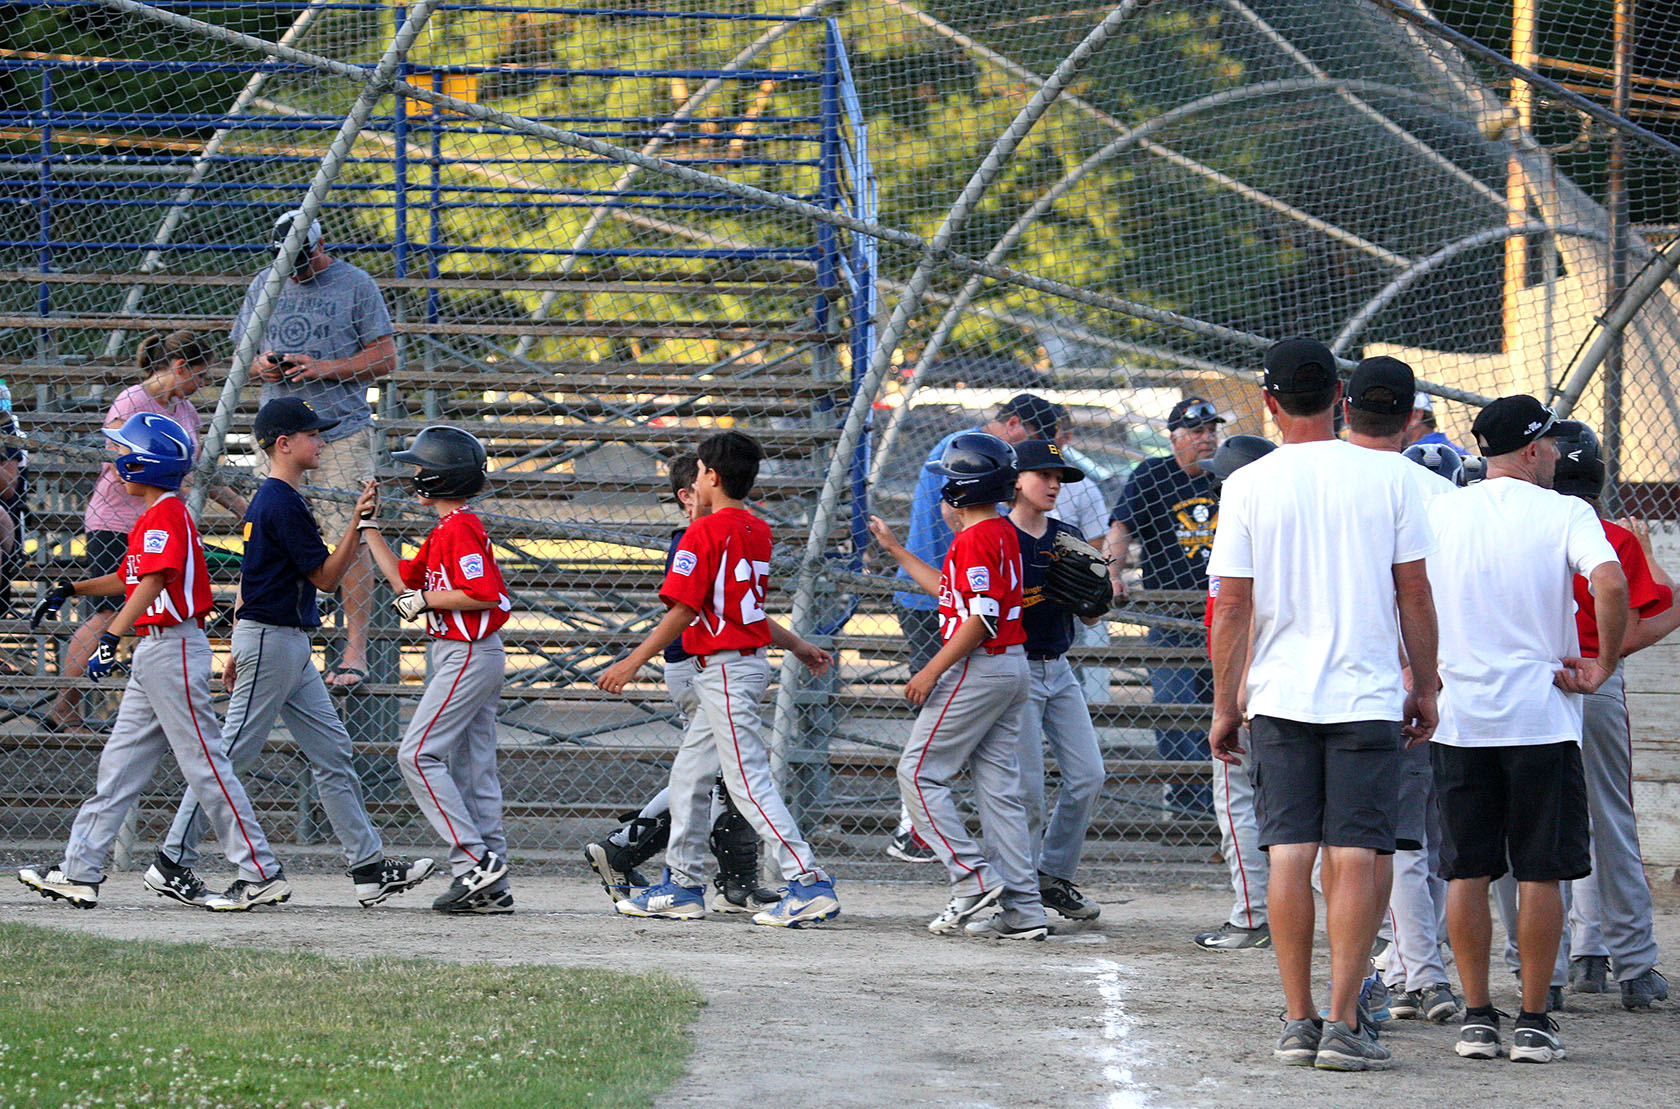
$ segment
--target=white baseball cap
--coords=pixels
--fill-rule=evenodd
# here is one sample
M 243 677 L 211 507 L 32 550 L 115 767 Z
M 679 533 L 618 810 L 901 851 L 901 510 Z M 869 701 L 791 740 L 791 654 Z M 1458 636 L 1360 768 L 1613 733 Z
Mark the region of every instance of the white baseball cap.
M 1413 409 L 1424 411 L 1433 411 L 1433 405 L 1431 395 L 1420 390 L 1415 393 L 1413 405 Z

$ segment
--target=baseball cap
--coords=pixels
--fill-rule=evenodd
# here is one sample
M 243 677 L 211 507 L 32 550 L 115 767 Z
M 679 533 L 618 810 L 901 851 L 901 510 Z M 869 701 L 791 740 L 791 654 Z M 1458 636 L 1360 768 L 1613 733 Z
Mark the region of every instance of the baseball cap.
M 1307 338 L 1290 338 L 1274 344 L 1264 355 L 1264 388 L 1274 394 L 1310 394 L 1331 388 L 1338 380 L 1334 355 L 1320 342 Z
M 1059 447 L 1052 441 L 1036 439 L 1015 444 L 1017 472 L 1055 470 L 1060 470 L 1061 479 L 1065 484 L 1085 480 L 1085 472 L 1065 459 Z
M 1052 403 L 1034 394 L 1022 393 L 1011 398 L 1002 408 L 1014 414 L 1042 436 L 1051 439 L 1055 438 L 1059 430 L 1056 408 Z
M 276 249 L 283 245 L 285 240 L 290 233 L 295 221 L 303 216 L 302 209 L 292 209 L 281 214 L 274 222 L 272 236 L 272 244 Z M 323 233 L 319 219 L 311 219 L 304 246 L 311 251 L 323 242 Z
M 260 408 L 253 423 L 253 434 L 259 446 L 266 449 L 274 444 L 279 437 L 312 430 L 326 430 L 337 426 L 340 421 L 322 418 L 306 401 L 293 397 L 281 397 L 269 401 Z
M 1481 410 L 1472 426 L 1472 433 L 1483 445 L 1485 457 L 1494 457 L 1515 452 L 1541 438 L 1559 435 L 1556 415 L 1550 407 L 1530 395 L 1515 395 L 1498 398 Z
M 1362 360 L 1351 375 L 1346 394 L 1348 405 L 1374 414 L 1393 415 L 1407 414 L 1412 410 L 1416 394 L 1414 373 L 1402 360 L 1386 356 L 1379 356 Z
M 1415 394 L 1413 404 L 1414 409 L 1427 412 L 1433 412 L 1433 403 L 1431 395 L 1420 390 Z
M 1216 422 L 1227 422 L 1210 401 L 1200 396 L 1191 396 L 1183 399 L 1173 406 L 1168 416 L 1167 427 L 1169 431 L 1185 428 L 1201 427 L 1206 424 Z

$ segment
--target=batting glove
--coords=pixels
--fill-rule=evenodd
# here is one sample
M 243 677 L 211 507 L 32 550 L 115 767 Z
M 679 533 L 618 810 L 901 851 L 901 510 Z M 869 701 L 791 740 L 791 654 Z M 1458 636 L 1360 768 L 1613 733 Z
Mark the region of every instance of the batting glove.
M 119 637 L 109 632 L 101 633 L 95 653 L 88 661 L 86 673 L 91 680 L 98 681 L 119 668 L 117 650 L 120 643 Z
M 402 619 L 413 620 L 430 609 L 423 590 L 408 590 L 394 599 L 393 607 Z
M 61 580 L 45 588 L 43 594 L 32 612 L 30 619 L 30 629 L 37 629 L 44 620 L 51 617 L 56 617 L 66 600 L 74 595 L 74 584 L 68 579 Z

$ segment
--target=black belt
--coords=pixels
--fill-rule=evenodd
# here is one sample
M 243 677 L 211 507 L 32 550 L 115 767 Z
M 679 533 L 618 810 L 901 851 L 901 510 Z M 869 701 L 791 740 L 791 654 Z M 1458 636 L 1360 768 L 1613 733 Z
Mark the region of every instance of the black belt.
M 1062 657 L 1064 652 L 1036 652 L 1028 651 L 1027 656 L 1028 660 L 1037 662 L 1052 661 Z

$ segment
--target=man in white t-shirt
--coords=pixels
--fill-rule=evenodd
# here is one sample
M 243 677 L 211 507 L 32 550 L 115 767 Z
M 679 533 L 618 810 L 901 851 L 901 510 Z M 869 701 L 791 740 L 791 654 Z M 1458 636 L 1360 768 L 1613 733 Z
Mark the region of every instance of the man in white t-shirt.
M 1274 1056 L 1285 1063 L 1348 1071 L 1390 1066 L 1390 1053 L 1358 1018 L 1357 998 L 1387 896 L 1378 856 L 1393 853 L 1402 736 L 1424 743 L 1436 726 L 1436 624 L 1424 559 L 1435 550 L 1430 529 L 1413 490 L 1413 464 L 1395 454 L 1366 450 L 1335 439 L 1333 412 L 1342 392 L 1331 353 L 1317 341 L 1293 338 L 1273 346 L 1265 356 L 1265 404 L 1281 430 L 1284 445 L 1233 474 L 1224 486 L 1209 573 L 1222 581 L 1212 628 L 1215 700 L 1210 742 L 1215 758 L 1240 758 L 1238 692 L 1242 657 L 1253 633 L 1247 685 L 1260 840 L 1270 859 L 1269 919 L 1288 1011 Z M 1311 880 L 1321 847 L 1332 975 L 1328 1020 L 1315 1019 L 1311 982 L 1315 909 Z M 1411 694 L 1403 689 L 1400 661 L 1402 644 L 1415 676 Z
M 1488 980 L 1491 921 L 1488 886 L 1509 868 L 1519 884 L 1518 934 L 1522 999 L 1510 1049 L 1511 1059 L 1544 1063 L 1563 1057 L 1563 1046 L 1545 1009 L 1564 918 L 1559 882 L 1585 877 L 1591 870 L 1587 798 L 1580 747 L 1583 723 L 1581 694 L 1593 692 L 1616 672 L 1628 623 L 1628 587 L 1619 562 L 1595 514 L 1585 503 L 1550 490 L 1558 457 L 1555 415 L 1530 396 L 1501 397 L 1482 410 L 1471 429 L 1488 463 L 1488 479 L 1430 504 L 1429 518 L 1439 540 L 1435 579 L 1442 639 L 1443 716 L 1431 751 L 1442 824 L 1441 875 L 1448 880 L 1448 929 L 1468 1007 L 1455 1052 L 1467 1058 L 1494 1058 L 1503 1050 Z M 1577 573 L 1590 581 L 1600 640 L 1597 659 L 1580 659 L 1572 582 Z

